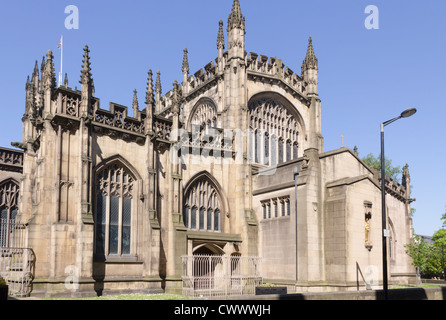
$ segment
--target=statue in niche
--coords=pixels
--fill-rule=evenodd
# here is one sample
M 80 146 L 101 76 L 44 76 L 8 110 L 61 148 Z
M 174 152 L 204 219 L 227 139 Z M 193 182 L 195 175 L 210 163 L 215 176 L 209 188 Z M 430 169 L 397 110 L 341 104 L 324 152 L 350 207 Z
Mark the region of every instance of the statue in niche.
M 365 243 L 366 247 L 371 246 L 370 237 L 370 224 L 372 216 L 371 212 L 367 212 L 365 215 Z

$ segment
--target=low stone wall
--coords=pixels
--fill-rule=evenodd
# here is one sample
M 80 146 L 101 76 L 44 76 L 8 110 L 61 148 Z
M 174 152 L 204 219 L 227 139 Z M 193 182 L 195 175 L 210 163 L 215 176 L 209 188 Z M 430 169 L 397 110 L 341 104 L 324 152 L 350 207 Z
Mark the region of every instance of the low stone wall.
M 375 291 L 360 291 L 332 292 L 291 294 L 281 295 L 264 295 L 241 297 L 237 297 L 238 300 L 384 300 L 384 291 L 380 290 Z M 393 289 L 388 291 L 388 300 L 446 300 L 446 287 L 434 287 L 432 288 L 419 288 Z

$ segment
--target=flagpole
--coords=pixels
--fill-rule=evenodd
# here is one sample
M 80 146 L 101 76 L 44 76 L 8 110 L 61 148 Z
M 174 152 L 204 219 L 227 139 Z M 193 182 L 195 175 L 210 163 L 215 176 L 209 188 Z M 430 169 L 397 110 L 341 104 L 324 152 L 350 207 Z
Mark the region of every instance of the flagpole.
M 60 44 L 61 54 L 61 66 L 59 76 L 59 87 L 62 86 L 62 77 L 63 71 L 62 73 L 63 65 L 63 36 L 61 36 Z

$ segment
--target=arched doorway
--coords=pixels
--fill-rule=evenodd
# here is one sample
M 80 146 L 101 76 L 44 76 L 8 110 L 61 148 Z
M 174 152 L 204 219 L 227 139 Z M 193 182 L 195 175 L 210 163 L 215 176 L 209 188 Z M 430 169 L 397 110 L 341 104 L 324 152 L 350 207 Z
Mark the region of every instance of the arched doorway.
M 193 253 L 192 275 L 194 279 L 194 291 L 211 291 L 222 286 L 222 275 L 224 274 L 223 251 L 218 245 L 211 243 L 205 243 L 196 247 Z

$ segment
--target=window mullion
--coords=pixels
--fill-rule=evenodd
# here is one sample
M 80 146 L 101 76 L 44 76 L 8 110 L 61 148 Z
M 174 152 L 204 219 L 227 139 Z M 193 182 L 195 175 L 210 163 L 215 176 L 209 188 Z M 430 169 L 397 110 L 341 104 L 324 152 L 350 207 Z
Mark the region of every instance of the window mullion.
M 118 228 L 118 255 L 121 255 L 122 253 L 122 237 L 123 217 L 123 198 L 122 196 L 123 192 L 122 187 L 122 183 L 121 186 L 121 190 L 119 198 L 119 209 Z
M 111 202 L 110 193 L 110 184 L 108 184 L 108 191 L 105 198 L 105 207 L 106 205 L 105 214 L 106 219 L 105 224 L 105 237 L 104 252 L 107 256 L 109 253 L 109 238 L 110 218 L 110 200 Z

